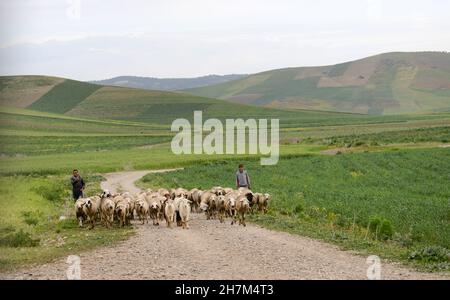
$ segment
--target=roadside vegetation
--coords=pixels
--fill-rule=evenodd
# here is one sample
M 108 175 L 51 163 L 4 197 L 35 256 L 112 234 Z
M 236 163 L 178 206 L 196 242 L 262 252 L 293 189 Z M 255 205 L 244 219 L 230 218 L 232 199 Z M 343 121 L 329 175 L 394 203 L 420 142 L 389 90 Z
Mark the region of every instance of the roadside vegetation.
M 109 230 L 99 227 L 92 231 L 78 228 L 73 209 L 73 201 L 71 197 L 70 184 L 66 177 L 56 176 L 15 176 L 0 178 L 0 203 L 2 210 L 0 217 L 0 270 L 5 271 L 26 264 L 48 262 L 57 257 L 74 254 L 76 255 L 83 251 L 102 245 L 107 245 L 127 238 L 133 233 L 132 229 Z M 85 176 L 88 183 L 87 193 L 99 192 L 99 184 L 102 176 Z

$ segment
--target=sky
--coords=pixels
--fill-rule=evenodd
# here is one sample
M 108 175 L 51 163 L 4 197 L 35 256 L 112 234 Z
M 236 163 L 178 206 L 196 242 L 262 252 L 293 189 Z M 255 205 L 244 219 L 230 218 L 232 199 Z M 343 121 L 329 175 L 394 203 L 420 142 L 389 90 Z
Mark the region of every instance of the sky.
M 304 0 L 159 0 L 108 0 L 0 0 L 0 75 L 20 75 L 29 74 L 58 76 L 81 80 L 95 80 L 124 75 L 159 77 L 191 77 L 212 74 L 250 74 L 277 68 L 324 65 L 334 64 L 392 51 L 450 51 L 450 1 L 444 0 Z

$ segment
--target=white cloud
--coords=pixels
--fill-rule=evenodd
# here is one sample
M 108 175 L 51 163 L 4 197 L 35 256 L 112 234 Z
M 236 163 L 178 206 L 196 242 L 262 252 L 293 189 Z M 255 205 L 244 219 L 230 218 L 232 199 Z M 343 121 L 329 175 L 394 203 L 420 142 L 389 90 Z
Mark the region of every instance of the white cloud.
M 371 0 L 366 1 L 352 0 L 340 1 L 328 0 L 306 1 L 216 0 L 118 1 L 82 0 L 78 18 L 69 18 L 66 12 L 79 0 L 13 1 L 0 1 L 0 74 L 49 74 L 81 79 L 96 79 L 125 74 L 148 76 L 193 76 L 214 73 L 248 73 L 283 67 L 307 65 L 321 65 L 341 62 L 388 51 L 450 50 L 450 22 L 447 15 L 450 5 L 447 1 L 399 0 L 395 1 Z

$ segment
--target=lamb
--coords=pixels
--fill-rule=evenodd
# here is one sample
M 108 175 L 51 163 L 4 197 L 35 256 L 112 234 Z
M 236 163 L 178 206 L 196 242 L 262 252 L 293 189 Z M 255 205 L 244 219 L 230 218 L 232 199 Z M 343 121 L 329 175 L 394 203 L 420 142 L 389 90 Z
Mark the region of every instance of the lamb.
M 147 202 L 149 205 L 149 215 L 153 222 L 153 225 L 159 225 L 159 220 L 161 215 L 161 211 L 162 203 L 166 199 L 158 194 L 154 195 L 156 196 L 151 197 L 147 197 Z
M 136 202 L 136 210 L 139 220 L 143 221 L 142 222 L 143 225 L 145 221 L 148 223 L 149 205 L 145 198 L 146 197 L 139 197 Z
M 217 195 L 217 196 L 221 195 L 225 195 L 226 194 L 224 189 L 222 187 L 219 186 L 211 188 L 211 192 Z
M 115 213 L 119 221 L 119 226 L 122 227 L 127 223 L 128 206 L 128 202 L 120 196 L 123 199 L 118 200 L 115 205 Z M 115 199 L 119 197 L 114 198 Z
M 257 207 L 259 211 L 264 211 L 262 212 L 267 213 L 268 201 L 269 203 L 270 198 L 270 194 L 266 193 L 265 194 L 259 193 L 255 193 L 253 198 L 254 202 L 254 204 L 252 205 L 257 206 Z
M 101 212 L 100 207 L 101 209 L 101 200 L 102 198 L 100 196 L 96 195 L 91 197 L 90 197 L 92 201 L 94 201 L 97 207 L 96 220 L 97 218 L 97 220 L 101 218 Z
M 114 211 L 115 205 L 112 199 L 107 197 L 102 199 L 100 207 L 101 217 L 102 223 L 104 223 L 108 229 L 109 228 L 110 228 L 113 223 L 114 219 Z
M 125 194 L 124 196 L 124 200 L 127 201 L 128 205 L 126 220 L 128 226 L 130 224 L 132 219 L 134 219 L 135 203 L 135 199 L 130 195 L 127 193 L 128 195 Z
M 179 207 L 181 203 L 185 198 L 181 197 L 177 197 L 173 200 L 173 204 L 175 209 L 175 218 L 177 226 L 182 226 L 181 219 L 179 212 Z
M 174 221 L 175 223 L 175 208 L 173 202 L 174 201 L 170 199 L 165 201 L 165 217 L 167 224 L 168 227 L 171 228 Z
M 227 216 L 231 217 L 232 221 L 231 224 L 232 226 L 235 222 L 236 214 L 236 199 L 239 195 L 239 193 L 237 192 L 231 192 L 233 193 L 228 193 L 225 197 L 225 212 Z
M 223 223 L 224 221 L 225 216 L 226 206 L 225 196 L 221 195 L 217 197 L 217 211 L 220 223 Z
M 95 223 L 99 210 L 99 199 L 95 198 L 97 196 L 93 196 L 95 197 L 85 199 L 85 203 L 84 207 L 86 212 L 86 214 L 91 224 L 90 228 L 88 229 L 92 229 L 95 227 Z
M 214 193 L 210 191 L 205 191 L 207 192 L 202 193 L 201 198 L 200 209 L 205 212 L 207 219 L 209 220 L 213 214 L 213 206 L 215 209 L 215 201 L 217 200 L 216 197 L 217 197 Z M 210 202 L 214 202 L 213 204 Z
M 248 212 L 250 208 L 250 206 L 249 201 L 245 195 L 240 195 L 236 200 L 236 211 L 239 218 L 239 225 L 243 225 L 244 227 L 246 226 L 245 219 L 246 215 Z
M 86 211 L 84 207 L 85 205 L 86 199 L 80 198 L 75 202 L 75 206 L 76 218 L 77 219 L 79 223 L 79 227 L 82 227 L 83 225 L 83 220 L 84 222 L 87 218 L 87 216 Z
M 200 208 L 201 196 L 203 192 L 203 191 L 196 188 L 193 188 L 188 194 L 188 200 L 192 201 L 192 208 L 197 212 L 198 212 Z
M 180 198 L 182 199 L 179 204 L 179 213 L 181 220 L 181 224 L 183 229 L 188 229 L 189 227 L 188 223 L 189 221 L 191 208 L 190 206 L 192 202 L 185 198 Z

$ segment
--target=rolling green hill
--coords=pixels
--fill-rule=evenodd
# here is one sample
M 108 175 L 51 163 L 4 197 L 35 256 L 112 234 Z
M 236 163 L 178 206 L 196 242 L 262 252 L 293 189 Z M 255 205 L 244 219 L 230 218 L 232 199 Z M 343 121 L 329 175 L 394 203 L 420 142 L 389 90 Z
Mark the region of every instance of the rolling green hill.
M 422 116 L 417 115 L 370 116 L 362 114 L 296 109 L 282 109 L 237 103 L 178 92 L 158 91 L 108 86 L 103 86 L 67 79 L 38 76 L 0 77 L 0 93 L 4 102 L 3 108 L 14 109 L 23 109 L 37 111 L 41 114 L 53 114 L 52 122 L 59 122 L 65 129 L 67 122 L 60 121 L 60 117 L 68 117 L 95 120 L 110 120 L 151 124 L 161 129 L 170 129 L 169 125 L 177 118 L 185 118 L 192 121 L 194 111 L 200 109 L 203 113 L 203 118 L 217 118 L 223 120 L 229 118 L 256 118 L 279 118 L 282 128 L 295 128 L 328 125 L 359 124 L 395 122 L 401 122 L 412 119 L 425 118 L 434 118 L 433 115 Z M 24 128 L 42 123 L 29 122 L 29 118 L 38 118 L 34 116 L 14 116 L 7 114 L 8 122 L 24 122 L 14 125 Z M 27 99 L 28 105 L 24 106 L 21 96 L 34 91 L 45 82 L 47 91 L 34 94 L 34 100 Z M 3 128 L 7 128 L 9 123 L 3 123 Z M 50 125 L 58 130 L 61 127 Z M 86 132 L 85 127 L 78 128 Z M 7 91 L 6 97 L 2 92 Z
M 190 89 L 184 91 L 195 95 L 223 99 L 239 103 L 255 104 L 268 107 L 319 110 L 360 113 L 376 115 L 440 111 L 448 111 L 450 107 L 450 53 L 438 52 L 418 52 L 416 53 L 389 53 L 378 55 L 355 61 L 330 66 L 291 68 L 268 71 L 252 75 L 246 78 L 208 87 Z
M 232 103 L 227 101 L 192 95 L 184 93 L 163 91 L 154 91 L 138 89 L 96 85 L 89 83 L 60 78 L 58 79 L 41 76 L 16 76 L 14 77 L 0 77 L 0 92 L 2 96 L 4 107 L 17 108 L 24 108 L 38 111 L 88 119 L 103 120 L 123 120 L 129 122 L 141 122 L 164 125 L 168 125 L 178 118 L 186 118 L 192 120 L 194 110 L 202 110 L 205 119 L 213 117 L 223 120 L 227 118 L 279 118 L 283 127 L 310 126 L 330 124 L 347 124 L 359 122 L 380 122 L 363 115 L 303 110 L 294 110 L 276 109 L 244 104 Z M 36 94 L 33 100 L 29 99 L 26 107 L 21 100 L 21 95 L 32 92 L 42 82 L 56 83 L 49 87 L 45 93 Z M 18 83 L 27 82 L 26 87 L 22 84 L 18 87 Z M 3 95 L 4 91 L 8 91 L 8 95 Z

